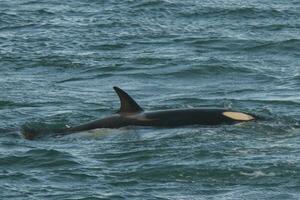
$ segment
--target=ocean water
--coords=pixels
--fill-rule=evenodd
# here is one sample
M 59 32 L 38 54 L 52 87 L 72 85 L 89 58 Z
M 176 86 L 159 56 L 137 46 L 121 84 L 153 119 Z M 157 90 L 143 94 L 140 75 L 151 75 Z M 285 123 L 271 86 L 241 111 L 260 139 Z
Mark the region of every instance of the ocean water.
M 300 199 L 300 193 L 300 33 L 300 4 L 298 0 L 281 1 L 261 0 L 182 1 L 176 0 L 68 0 L 64 1 L 10 0 L 0 0 L 0 199 L 179 199 L 279 199 Z M 22 127 L 27 126 L 40 130 L 49 129 L 67 124 L 74 125 L 107 116 L 116 111 L 119 106 L 118 98 L 113 90 L 112 86 L 119 86 L 133 96 L 145 110 L 155 110 L 177 108 L 209 107 L 214 106 L 241 110 L 263 116 L 265 120 L 230 126 L 205 127 L 155 128 L 128 127 L 120 129 L 103 129 L 59 137 L 42 136 L 32 141 L 25 139 L 21 133 Z

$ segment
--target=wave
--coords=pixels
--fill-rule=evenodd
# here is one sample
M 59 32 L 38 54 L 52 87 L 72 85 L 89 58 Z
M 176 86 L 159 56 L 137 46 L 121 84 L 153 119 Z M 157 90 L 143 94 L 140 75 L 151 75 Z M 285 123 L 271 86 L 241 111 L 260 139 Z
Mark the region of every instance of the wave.
M 293 79 L 296 80 L 298 80 L 299 82 L 300 78 L 300 74 L 295 74 L 297 75 L 294 75 Z
M 172 3 L 171 1 L 165 0 L 140 0 L 142 1 L 137 1 L 136 3 L 131 6 L 131 8 L 136 8 L 134 9 L 140 8 L 140 9 L 160 7 L 169 9 L 171 7 L 177 7 L 181 5 L 180 3 Z
M 82 64 L 78 62 L 73 62 L 75 61 L 71 58 L 68 58 L 63 56 L 53 55 L 47 55 L 49 56 L 44 56 L 35 58 L 31 61 L 33 62 L 32 65 L 34 67 L 41 67 L 39 66 L 47 67 L 51 67 L 68 68 L 77 68 L 82 67 Z
M 266 18 L 281 17 L 286 15 L 285 11 L 278 10 L 274 8 L 270 8 L 266 9 L 267 8 L 246 7 L 214 7 L 204 6 L 202 7 L 197 7 L 189 9 L 183 9 L 180 13 L 179 11 L 180 16 L 185 17 L 220 17 L 224 18 L 228 17 L 249 18 Z
M 231 73 L 240 74 L 248 74 L 255 73 L 255 70 L 253 69 L 241 67 L 236 67 L 220 65 L 206 64 L 208 65 L 201 65 L 189 67 L 172 72 L 165 72 L 164 75 L 169 75 L 182 77 L 189 76 L 208 75 L 233 74 Z
M 289 40 L 273 41 L 257 41 L 256 44 L 250 47 L 245 47 L 244 50 L 249 51 L 259 51 L 259 50 L 263 51 L 270 50 L 276 52 L 281 51 L 285 51 L 295 52 L 299 51 L 300 41 L 299 39 L 287 39 Z
M 263 30 L 272 31 L 278 31 L 288 29 L 300 28 L 299 27 L 298 25 L 288 24 L 278 24 L 280 23 L 276 24 L 277 23 L 271 24 L 262 24 L 264 23 L 256 25 L 252 25 L 249 27 L 255 31 L 263 29 Z
M 276 183 L 275 177 L 288 176 L 293 175 L 293 171 L 287 170 L 286 171 L 286 167 L 272 167 L 273 164 L 264 163 L 259 164 L 268 168 L 259 170 L 255 167 L 248 166 L 240 167 L 231 166 L 230 159 L 222 162 L 222 166 L 218 166 L 219 164 L 217 161 L 213 162 L 206 161 L 204 160 L 203 164 L 186 164 L 182 165 L 178 164 L 166 164 L 160 163 L 160 166 L 152 165 L 144 165 L 140 167 L 126 173 L 119 172 L 118 175 L 124 179 L 130 177 L 134 179 L 139 179 L 155 181 L 159 181 L 163 179 L 165 181 L 191 181 L 204 180 L 217 182 L 226 180 L 232 184 L 239 183 L 237 184 L 246 183 L 250 183 L 254 181 L 248 179 L 250 175 L 252 179 L 258 180 L 262 177 L 265 178 L 269 178 L 269 184 L 279 185 L 282 183 Z M 239 162 L 239 165 L 246 161 L 241 159 Z M 233 159 L 232 164 L 237 163 Z M 299 170 L 296 167 L 295 170 Z M 276 170 L 276 173 L 272 172 Z
M 295 53 L 299 51 L 300 40 L 298 39 L 276 40 L 278 41 L 270 40 L 260 40 L 244 39 L 240 39 L 225 37 L 198 38 L 196 37 L 188 38 L 183 37 L 181 38 L 174 39 L 174 41 L 187 43 L 185 44 L 199 48 L 219 50 L 226 51 L 245 51 L 247 52 L 272 51 L 276 52 L 281 51 L 287 52 L 285 51 L 295 52 Z M 202 52 L 202 51 L 196 50 Z
M 157 57 L 141 56 L 143 57 L 138 57 L 134 59 L 133 60 L 132 62 L 139 65 L 149 65 L 162 64 L 170 62 L 174 59 L 171 58 Z M 152 66 L 151 67 L 152 69 Z
M 88 73 L 92 73 L 95 74 L 87 78 L 72 78 L 60 81 L 59 82 L 77 81 L 79 80 L 100 78 L 119 75 L 124 75 L 132 77 L 143 78 L 151 78 L 168 76 L 185 77 L 189 76 L 210 75 L 214 75 L 245 74 L 258 74 L 258 72 L 254 69 L 243 67 L 237 67 L 211 64 L 195 65 L 191 67 L 178 67 L 180 66 L 164 67 L 159 64 L 158 59 L 154 59 L 138 60 L 138 62 L 142 62 L 148 66 L 142 67 L 131 67 L 113 68 L 109 67 L 103 68 L 93 68 L 85 72 Z M 169 62 L 165 60 L 165 58 L 164 61 Z
M 62 103 L 61 101 L 47 101 L 41 102 L 43 101 L 33 102 L 22 102 L 6 101 L 1 101 L 0 99 L 0 109 L 17 108 L 27 108 L 44 107 L 45 105 L 49 105 L 53 104 L 56 105 Z
M 0 99 L 0 109 L 12 108 L 27 107 L 37 107 L 41 106 L 41 103 L 36 104 L 34 103 L 23 103 L 11 101 L 1 101 Z
M 61 80 L 55 82 L 57 83 L 61 83 L 74 82 L 81 81 L 85 81 L 89 79 L 93 79 L 95 78 L 80 77 L 72 77 L 70 78 L 65 79 Z
M 3 107 L 9 106 L 13 106 L 16 104 L 12 101 L 0 101 L 0 108 Z
M 113 44 L 94 44 L 89 46 L 89 49 L 97 50 L 101 50 L 105 51 L 110 50 L 108 51 L 115 50 L 119 50 L 127 47 L 128 45 L 125 43 L 117 43 Z
M 22 153 L 18 155 L 12 155 L 6 156 L 1 158 L 1 165 L 4 166 L 8 166 L 12 167 L 13 166 L 17 168 L 19 167 L 24 168 L 49 168 L 53 167 L 68 168 L 72 166 L 76 166 L 80 164 L 79 163 L 75 161 L 74 157 L 72 156 L 68 153 L 50 149 L 51 150 L 43 149 L 33 149 L 35 150 L 30 150 L 26 152 Z

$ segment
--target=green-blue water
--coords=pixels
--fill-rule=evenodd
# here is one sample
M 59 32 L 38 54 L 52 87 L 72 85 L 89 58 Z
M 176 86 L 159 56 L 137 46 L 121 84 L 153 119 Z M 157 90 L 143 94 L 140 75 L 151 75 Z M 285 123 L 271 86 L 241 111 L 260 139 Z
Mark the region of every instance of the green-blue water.
M 283 1 L 259 0 L 250 1 L 234 0 L 223 1 L 138 0 L 111 1 L 95 0 L 38 1 L 34 0 L 0 0 L 0 199 L 178 199 L 300 199 L 300 132 L 299 128 L 300 114 L 300 2 L 296 0 Z M 119 86 L 127 91 L 147 110 L 209 106 L 227 107 L 264 116 L 268 120 L 231 126 L 203 127 L 198 126 L 166 129 L 131 127 L 113 130 L 107 129 L 55 138 L 43 137 L 33 141 L 25 140 L 20 133 L 21 126 L 28 125 L 38 129 L 49 129 L 67 124 L 74 125 L 106 116 L 116 111 L 120 105 L 111 86 Z

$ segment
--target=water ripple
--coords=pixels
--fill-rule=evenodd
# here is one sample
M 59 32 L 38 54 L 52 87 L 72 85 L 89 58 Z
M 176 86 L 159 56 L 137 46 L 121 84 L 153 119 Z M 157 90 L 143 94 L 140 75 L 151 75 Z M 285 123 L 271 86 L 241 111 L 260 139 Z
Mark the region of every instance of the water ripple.
M 224 0 L 183 1 L 175 0 L 106 1 L 92 0 L 43 1 L 29 0 L 16 1 L 2 0 L 0 8 L 0 152 L 0 199 L 222 199 L 298 199 L 300 170 L 299 149 L 299 85 L 299 1 L 282 2 L 267 0 L 260 1 Z M 114 130 L 108 129 L 73 134 L 63 137 L 52 137 L 51 133 L 68 124 L 77 124 L 109 115 L 115 111 L 119 103 L 112 89 L 115 84 L 128 91 L 147 111 L 173 108 L 224 107 L 251 113 L 259 116 L 259 121 L 231 126 L 196 126 L 177 128 L 129 127 Z M 27 130 L 37 133 L 36 140 L 26 140 L 21 133 Z

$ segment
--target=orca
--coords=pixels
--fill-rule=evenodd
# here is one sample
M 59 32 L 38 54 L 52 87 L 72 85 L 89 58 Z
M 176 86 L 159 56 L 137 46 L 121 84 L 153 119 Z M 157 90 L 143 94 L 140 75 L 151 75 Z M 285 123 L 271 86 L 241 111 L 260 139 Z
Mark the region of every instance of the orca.
M 174 109 L 154 111 L 147 112 L 143 110 L 133 98 L 124 91 L 118 87 L 113 87 L 120 100 L 120 108 L 118 112 L 108 117 L 97 120 L 76 126 L 71 127 L 69 126 L 60 130 L 56 131 L 56 135 L 64 135 L 76 132 L 88 131 L 88 130 L 104 128 L 119 128 L 127 126 L 142 126 L 165 127 L 175 127 L 193 125 L 206 125 L 211 126 L 225 124 L 236 124 L 236 123 L 252 121 L 256 119 L 254 115 L 242 112 L 230 110 L 222 108 L 200 108 L 178 109 Z M 23 135 L 28 139 L 33 138 L 33 134 L 24 130 Z

